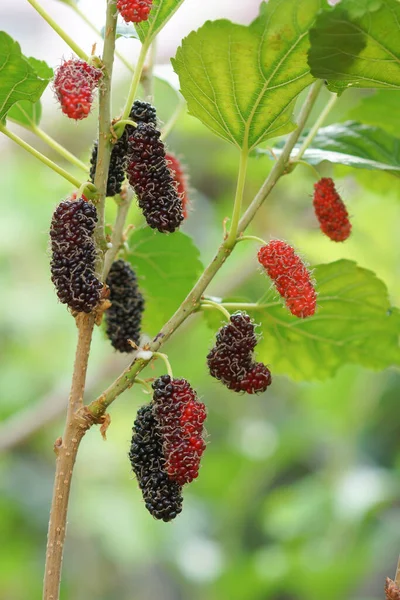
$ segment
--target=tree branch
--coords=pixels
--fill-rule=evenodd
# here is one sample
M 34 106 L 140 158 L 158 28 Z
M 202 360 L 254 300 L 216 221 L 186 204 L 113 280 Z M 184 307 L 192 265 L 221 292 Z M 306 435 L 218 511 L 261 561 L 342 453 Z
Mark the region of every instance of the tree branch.
M 322 86 L 323 82 L 319 79 L 312 86 L 299 116 L 297 129 L 291 134 L 287 140 L 282 153 L 256 196 L 239 222 L 237 234 L 242 234 L 252 220 L 262 204 L 274 187 L 281 176 L 285 174 L 292 150 L 300 136 Z M 166 342 L 180 325 L 198 308 L 201 297 L 211 281 L 233 251 L 235 244 L 231 246 L 224 241 L 219 248 L 214 258 L 205 270 L 189 294 L 175 313 L 150 344 L 145 348 L 156 353 L 162 345 Z M 133 362 L 124 371 L 101 395 L 88 406 L 88 410 L 95 420 L 99 418 L 113 401 L 124 391 L 132 386 L 136 376 L 152 359 L 147 360 L 134 358 Z

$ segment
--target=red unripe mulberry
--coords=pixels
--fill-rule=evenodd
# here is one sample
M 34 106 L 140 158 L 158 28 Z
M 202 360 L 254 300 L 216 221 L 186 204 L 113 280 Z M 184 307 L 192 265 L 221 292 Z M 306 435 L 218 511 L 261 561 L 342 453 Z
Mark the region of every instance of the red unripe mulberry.
M 185 379 L 172 379 L 167 374 L 156 380 L 153 384 L 154 393 L 153 398 L 155 419 L 158 424 L 159 435 L 163 442 L 163 449 L 166 471 L 171 480 L 175 481 L 180 485 L 189 483 L 198 476 L 201 457 L 206 447 L 203 437 L 203 425 L 206 418 L 205 405 L 198 401 L 197 394 Z
M 124 19 L 128 23 L 138 23 L 147 20 L 149 16 L 152 5 L 152 0 L 117 0 L 117 8 L 119 12 Z
M 255 333 L 255 324 L 245 312 L 238 312 L 230 316 L 230 323 L 222 327 L 217 334 L 215 345 L 206 357 L 211 376 L 221 381 L 227 388 L 236 392 L 246 392 L 250 394 L 264 392 L 271 383 L 271 373 L 266 365 L 254 362 L 253 355 L 258 339 Z
M 90 112 L 93 99 L 93 92 L 102 76 L 102 71 L 93 67 L 82 60 L 72 59 L 71 60 L 63 62 L 56 72 L 53 85 L 54 90 L 62 108 L 62 112 L 72 119 L 79 120 L 86 118 Z
M 316 215 L 320 224 L 321 230 L 332 240 L 338 242 L 345 241 L 349 236 L 351 232 L 351 225 L 346 208 L 340 196 L 336 190 L 332 178 L 321 178 L 314 186 L 314 193 L 313 202 Z
M 284 299 L 287 307 L 293 315 L 302 318 L 312 316 L 315 312 L 317 295 L 312 282 L 310 273 L 301 259 L 290 245 L 280 240 L 273 240 L 261 248 L 258 253 L 258 260 L 274 283 L 278 292 Z
M 170 153 L 166 153 L 166 159 L 168 166 L 170 170 L 176 186 L 177 192 L 181 199 L 182 203 L 183 211 L 183 216 L 185 220 L 188 216 L 189 199 L 188 188 L 188 179 L 186 173 L 177 157 Z

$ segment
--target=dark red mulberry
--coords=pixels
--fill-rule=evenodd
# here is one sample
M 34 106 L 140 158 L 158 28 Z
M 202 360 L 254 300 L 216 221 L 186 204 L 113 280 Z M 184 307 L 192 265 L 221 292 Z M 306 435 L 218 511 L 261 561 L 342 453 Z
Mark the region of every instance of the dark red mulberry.
M 198 476 L 201 457 L 206 447 L 203 437 L 203 426 L 206 416 L 205 405 L 198 401 L 197 394 L 185 379 L 171 379 L 169 375 L 164 375 L 156 380 L 153 384 L 154 392 L 153 398 L 154 408 L 154 413 L 158 426 L 158 430 L 163 443 L 163 451 L 166 462 L 165 468 L 169 477 L 181 485 L 189 483 Z
M 105 312 L 107 326 L 106 331 L 109 338 L 114 348 L 121 352 L 132 352 L 133 348 L 127 341 L 131 340 L 138 345 L 140 340 L 141 324 L 142 315 L 144 308 L 144 299 L 138 288 L 136 275 L 128 263 L 121 260 L 116 260 L 112 265 L 106 282 L 109 287 L 110 293 L 109 299 L 112 303 L 110 308 Z
M 351 230 L 351 225 L 346 208 L 340 196 L 336 190 L 332 178 L 321 178 L 314 186 L 314 194 L 313 203 L 316 215 L 320 224 L 321 230 L 332 240 L 338 242 L 344 241 L 350 236 Z
M 63 62 L 56 72 L 53 85 L 57 97 L 61 105 L 62 112 L 72 119 L 79 120 L 86 118 L 90 112 L 93 99 L 93 92 L 102 76 L 102 71 L 93 67 L 84 61 L 76 59 Z
M 139 23 L 148 19 L 152 6 L 152 0 L 117 0 L 117 8 L 119 12 L 124 19 L 128 23 Z
M 166 162 L 164 145 L 160 138 L 160 133 L 152 123 L 139 122 L 137 127 L 129 137 L 129 158 L 127 172 L 129 181 L 137 196 L 139 205 L 142 210 L 147 222 L 150 227 L 163 233 L 175 231 L 180 225 L 183 219 L 183 210 L 182 201 L 177 192 L 171 172 Z
M 177 190 L 178 194 L 182 200 L 183 212 L 183 216 L 185 220 L 188 216 L 189 201 L 188 184 L 188 179 L 184 169 L 181 164 L 177 157 L 170 153 L 166 153 L 166 158 L 168 166 L 172 174 Z
M 99 302 L 103 284 L 95 277 L 95 269 L 96 249 L 92 237 L 97 221 L 96 207 L 81 198 L 75 201 L 68 200 L 60 203 L 53 214 L 50 231 L 52 255 L 51 266 L 52 280 L 56 288 L 58 297 L 61 302 L 68 305 L 73 311 L 90 313 Z
M 133 127 L 126 125 L 123 133 L 113 146 L 111 152 L 106 195 L 112 197 L 121 192 L 123 182 L 124 182 L 127 165 L 128 143 L 128 137 L 133 133 Z M 138 123 L 141 122 L 156 124 L 156 111 L 154 107 L 148 103 L 136 100 L 133 105 L 130 113 L 129 118 Z M 94 184 L 97 162 L 98 144 L 96 140 L 93 147 L 91 159 L 90 180 Z
M 165 459 L 163 455 L 163 446 L 158 427 L 153 412 L 153 405 L 149 404 L 139 409 L 133 428 L 133 435 L 129 455 L 130 461 L 138 482 L 147 509 L 154 518 L 167 522 L 173 520 L 182 510 L 182 489 L 180 485 L 169 478 L 165 469 Z
M 230 323 L 220 329 L 216 337 L 216 344 L 210 352 L 207 357 L 210 374 L 230 389 L 237 392 L 244 391 L 251 394 L 265 391 L 272 381 L 269 369 L 263 363 L 255 363 L 253 359 L 253 352 L 258 341 L 256 336 L 254 323 L 245 312 L 238 312 L 230 316 Z
M 258 260 L 274 283 L 278 292 L 285 300 L 286 306 L 292 314 L 300 318 L 305 318 L 311 316 L 315 313 L 317 295 L 312 282 L 310 273 L 301 259 L 290 245 L 280 240 L 273 240 L 261 248 L 258 253 Z

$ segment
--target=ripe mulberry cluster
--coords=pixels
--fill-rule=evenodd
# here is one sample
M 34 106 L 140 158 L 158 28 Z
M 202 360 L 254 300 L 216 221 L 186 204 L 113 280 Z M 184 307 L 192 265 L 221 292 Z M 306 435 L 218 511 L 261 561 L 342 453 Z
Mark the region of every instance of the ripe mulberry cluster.
M 106 196 L 112 197 L 121 192 L 123 182 L 124 182 L 127 166 L 128 144 L 128 139 L 134 128 L 127 124 L 123 133 L 113 146 L 111 153 L 107 184 Z M 136 100 L 133 105 L 129 117 L 130 119 L 136 122 L 152 123 L 156 126 L 156 111 L 154 107 L 148 103 Z M 93 146 L 91 160 L 90 179 L 93 184 L 96 172 L 98 150 L 98 144 L 96 140 Z
M 102 71 L 93 67 L 84 61 L 76 59 L 63 62 L 56 72 L 53 85 L 57 98 L 61 104 L 62 112 L 72 119 L 79 120 L 86 118 L 90 112 L 93 99 L 93 93 L 99 82 L 102 76 Z
M 316 215 L 320 224 L 321 230 L 332 240 L 338 242 L 344 241 L 350 236 L 351 230 L 351 225 L 346 208 L 340 196 L 336 190 L 332 178 L 321 178 L 314 186 L 314 192 L 313 203 Z
M 166 462 L 165 466 L 168 477 L 181 485 L 188 483 L 197 478 L 202 455 L 206 447 L 203 437 L 203 426 L 206 416 L 205 405 L 198 401 L 197 394 L 185 379 L 171 379 L 169 375 L 164 375 L 156 380 L 153 384 L 154 392 L 153 398 L 154 406 L 154 413 L 163 445 L 163 451 Z
M 231 390 L 238 392 L 245 392 L 252 394 L 265 391 L 272 381 L 271 374 L 268 368 L 262 363 L 255 362 L 253 358 L 253 352 L 258 341 L 256 336 L 254 323 L 245 312 L 238 312 L 230 316 L 230 323 L 222 327 L 219 331 L 216 338 L 216 344 L 207 356 L 208 365 L 211 375 L 220 381 Z
M 152 7 L 152 0 L 117 0 L 117 8 L 119 12 L 124 19 L 128 23 L 138 23 L 147 20 Z
M 114 348 L 121 352 L 131 352 L 134 350 L 127 340 L 131 340 L 138 345 L 140 340 L 141 324 L 142 315 L 144 308 L 144 299 L 138 288 L 136 275 L 128 263 L 121 260 L 117 260 L 112 265 L 106 281 L 110 291 L 109 299 L 111 302 L 111 306 L 106 312 L 106 332 Z
M 152 123 L 139 122 L 137 127 L 129 137 L 128 144 L 129 155 L 127 173 L 129 181 L 135 192 L 141 209 L 149 226 L 163 233 L 174 232 L 180 225 L 183 219 L 183 210 L 182 201 L 178 193 L 170 170 L 166 161 L 164 144 L 160 139 L 160 133 Z
M 167 522 L 172 520 L 182 511 L 182 501 L 181 486 L 176 482 L 171 480 L 168 476 L 165 469 L 165 459 L 163 455 L 163 444 L 153 412 L 153 405 L 149 404 L 139 409 L 133 428 L 133 435 L 129 455 L 132 468 L 137 478 L 147 509 L 154 518 Z
M 317 295 L 312 282 L 310 273 L 304 263 L 291 246 L 284 242 L 279 240 L 273 240 L 258 251 L 258 260 L 274 283 L 278 292 L 284 299 L 287 307 L 292 314 L 300 318 L 305 318 L 311 316 L 315 313 Z
M 56 288 L 58 297 L 61 302 L 68 305 L 73 311 L 89 313 L 99 302 L 103 284 L 95 277 L 95 268 L 96 250 L 92 237 L 97 221 L 96 207 L 81 198 L 75 201 L 68 200 L 60 203 L 53 214 L 50 231 L 52 255 L 51 266 L 52 280 Z
M 176 186 L 177 192 L 182 202 L 183 212 L 183 216 L 185 220 L 188 216 L 189 199 L 188 188 L 188 183 L 186 174 L 180 162 L 177 157 L 170 153 L 166 153 L 166 160 Z

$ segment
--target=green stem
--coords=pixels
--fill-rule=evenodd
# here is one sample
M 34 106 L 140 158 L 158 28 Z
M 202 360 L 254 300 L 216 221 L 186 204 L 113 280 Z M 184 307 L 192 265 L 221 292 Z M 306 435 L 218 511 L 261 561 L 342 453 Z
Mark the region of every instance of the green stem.
M 175 126 L 177 122 L 186 108 L 186 103 L 179 95 L 179 102 L 174 112 L 162 129 L 161 134 L 161 141 L 165 141 L 168 136 L 171 132 Z
M 103 80 L 99 92 L 99 119 L 98 142 L 98 151 L 96 167 L 95 185 L 99 193 L 99 200 L 97 205 L 98 223 L 94 235 L 100 255 L 96 270 L 98 275 L 100 275 L 103 267 L 103 260 L 107 247 L 104 228 L 105 223 L 104 218 L 106 193 L 111 151 L 110 129 L 111 127 L 111 84 L 113 67 L 115 44 L 117 19 L 116 0 L 108 0 L 107 6 L 105 32 L 105 39 L 102 59 L 104 67 Z
M 67 3 L 75 12 L 92 30 L 94 32 L 101 38 L 102 36 L 101 32 L 98 30 L 89 17 L 86 16 L 81 10 L 76 2 L 72 1 L 70 2 L 68 1 Z M 128 69 L 133 73 L 134 72 L 134 68 L 124 56 L 117 50 L 115 50 L 115 55 L 125 66 Z
M 86 173 L 88 173 L 88 167 L 81 161 L 39 127 L 35 125 L 30 126 L 32 127 L 26 127 L 26 129 L 32 131 L 35 135 L 46 143 L 50 147 L 69 162 L 79 168 Z
M 263 246 L 267 244 L 267 242 L 261 238 L 257 236 L 251 235 L 242 235 L 236 239 L 237 244 L 239 242 L 250 240 L 255 241 L 259 243 Z
M 126 193 L 126 198 L 122 200 L 120 204 L 118 205 L 117 214 L 111 239 L 111 246 L 107 251 L 105 256 L 102 277 L 102 281 L 105 281 L 112 265 L 117 255 L 121 245 L 125 223 L 133 198 L 133 194 L 130 189 Z
M 78 57 L 87 62 L 91 59 L 74 41 L 54 20 L 43 8 L 36 0 L 27 0 L 31 5 L 42 17 L 53 29 L 65 42 L 73 51 Z
M 305 101 L 298 118 L 298 127 L 289 135 L 282 152 L 278 159 L 275 163 L 269 175 L 250 205 L 247 209 L 242 218 L 239 225 L 239 231 L 243 232 L 247 227 L 266 198 L 275 186 L 280 177 L 286 172 L 291 153 L 301 134 L 305 126 L 312 109 L 323 85 L 323 80 L 317 80 L 312 86 Z
M 239 223 L 238 229 L 240 233 L 244 231 L 281 176 L 285 174 L 290 155 L 303 130 L 322 85 L 322 81 L 317 81 L 311 88 L 299 116 L 297 129 L 287 138 L 283 151 L 260 190 L 249 206 Z M 172 317 L 168 321 L 154 339 L 148 346 L 149 351 L 156 352 L 173 334 L 180 325 L 198 308 L 201 298 L 209 284 L 232 252 L 233 248 L 229 248 L 223 243 L 210 263 L 206 268 L 193 288 Z M 139 358 L 134 360 L 108 388 L 95 400 L 90 403 L 87 408 L 94 421 L 105 412 L 110 405 L 123 391 L 132 386 L 136 376 L 150 361 Z
M 167 371 L 167 372 L 171 379 L 173 379 L 173 375 L 172 368 L 167 355 L 163 353 L 155 352 L 153 353 L 153 357 L 162 359 L 164 361 Z
M 204 307 L 205 309 L 210 308 L 215 309 L 220 311 L 229 322 L 230 320 L 230 313 L 226 309 L 222 303 L 218 303 L 210 300 L 203 300 L 205 301 L 201 301 L 199 309 L 202 310 Z
M 224 302 L 220 305 L 233 311 L 240 310 L 248 310 L 252 311 L 263 310 L 272 307 L 281 305 L 281 303 L 277 301 L 278 302 L 264 303 L 258 303 Z
M 291 161 L 291 166 L 294 168 L 299 164 L 306 166 L 311 170 L 312 170 L 314 176 L 318 181 L 321 177 L 321 176 L 317 169 L 312 165 L 306 161 L 304 160 L 293 160 L 295 161 Z
M 153 392 L 152 388 L 151 387 L 148 382 L 141 378 L 137 377 L 136 377 L 134 381 L 134 383 L 137 383 L 141 385 L 146 389 L 146 393 L 152 394 Z
M 310 145 L 314 139 L 319 129 L 322 125 L 338 99 L 338 97 L 336 94 L 332 94 L 330 99 L 325 108 L 321 113 L 316 121 L 303 142 L 298 152 L 294 157 L 294 161 L 298 162 L 303 156 L 307 149 Z
M 134 100 L 137 94 L 138 87 L 141 79 L 142 73 L 150 43 L 147 40 L 142 46 L 135 69 L 128 95 L 122 115 L 121 120 L 128 119 L 131 111 Z
M 66 171 L 61 167 L 48 158 L 44 155 L 35 149 L 29 144 L 23 140 L 18 136 L 12 132 L 6 127 L 0 124 L 0 131 L 43 163 L 71 183 L 74 187 L 78 188 L 81 186 L 81 182 Z
M 233 248 L 236 242 L 241 211 L 243 195 L 246 177 L 248 156 L 247 148 L 241 151 L 237 184 L 236 192 L 230 230 L 228 237 L 225 243 L 226 248 Z
M 113 126 L 114 131 L 119 137 L 122 135 L 125 128 L 125 125 L 129 125 L 136 128 L 137 127 L 137 123 L 130 119 L 124 119 L 122 120 L 118 120 Z

